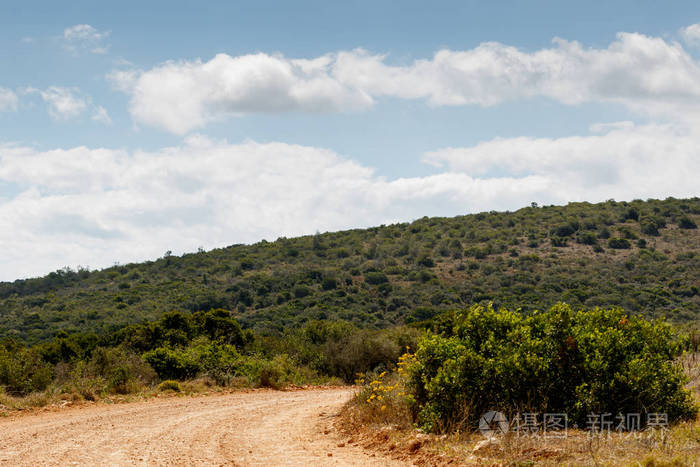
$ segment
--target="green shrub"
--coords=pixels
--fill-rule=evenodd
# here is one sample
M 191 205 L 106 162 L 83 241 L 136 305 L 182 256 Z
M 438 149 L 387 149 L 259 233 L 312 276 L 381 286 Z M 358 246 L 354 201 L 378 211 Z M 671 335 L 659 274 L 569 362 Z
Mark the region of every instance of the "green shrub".
M 697 224 L 691 219 L 687 216 L 684 216 L 680 218 L 679 223 L 679 227 L 682 229 L 697 229 Z
M 236 373 L 241 363 L 241 356 L 234 346 L 214 341 L 211 341 L 204 337 L 200 337 L 192 342 L 183 352 L 183 358 L 187 361 L 192 362 L 193 368 L 197 367 L 197 373 L 201 375 L 210 377 L 219 385 L 225 386 L 229 385 Z M 193 373 L 188 376 L 194 376 Z
M 571 223 L 566 224 L 562 225 L 552 228 L 550 231 L 551 235 L 557 237 L 567 237 L 573 235 L 578 229 L 578 225 Z
M 207 336 L 212 340 L 219 341 L 229 345 L 242 346 L 245 342 L 244 334 L 238 322 L 234 319 L 228 310 L 220 309 L 214 309 L 204 313 L 195 314 L 195 319 L 200 321 L 200 327 L 205 331 Z
M 108 382 L 108 390 L 118 394 L 127 394 L 137 392 L 140 388 L 129 368 L 125 366 L 119 366 L 111 372 Z
M 594 233 L 590 232 L 578 232 L 576 238 L 576 242 L 581 244 L 590 245 L 594 245 L 597 243 L 597 239 Z
M 629 226 L 622 226 L 618 228 L 618 230 L 623 238 L 630 240 L 634 240 L 638 238 L 637 236 L 632 230 Z
M 380 368 L 387 368 L 395 362 L 401 353 L 401 348 L 399 343 L 385 334 L 380 334 L 375 332 L 363 330 L 354 333 L 339 340 L 327 341 L 323 351 L 326 361 L 328 374 L 342 378 L 345 382 L 352 382 L 358 373 L 362 373 Z
M 52 380 L 53 374 L 53 368 L 46 363 L 35 349 L 28 349 L 22 345 L 9 341 L 4 344 L 0 343 L 0 386 L 4 386 L 6 392 L 11 395 L 22 396 L 35 392 L 45 390 Z
M 674 360 L 682 351 L 685 343 L 666 322 L 651 322 L 639 317 L 630 317 L 621 309 L 598 309 L 575 312 L 567 305 L 558 304 L 546 312 L 520 313 L 477 306 L 456 312 L 448 329 L 441 335 L 432 335 L 420 340 L 410 378 L 419 421 L 425 429 L 437 431 L 466 424 L 473 427 L 480 415 L 489 410 L 500 410 L 512 415 L 518 412 L 567 413 L 571 422 L 584 426 L 588 413 L 627 413 L 666 412 L 670 421 L 693 417 L 697 411 L 690 393 L 683 388 L 687 378 Z
M 630 241 L 624 238 L 610 238 L 608 242 L 608 246 L 613 249 L 629 249 L 631 246 Z
M 289 384 L 302 384 L 314 380 L 314 375 L 312 371 L 299 365 L 300 364 L 287 354 L 281 354 L 269 359 L 258 356 L 245 357 L 236 375 L 245 377 L 251 386 L 279 389 Z
M 640 221 L 641 229 L 642 233 L 653 236 L 659 236 L 659 226 L 655 219 L 649 218 L 645 218 Z
M 144 354 L 143 358 L 156 372 L 161 379 L 178 379 L 180 380 L 193 377 L 199 372 L 200 366 L 181 351 L 179 351 L 169 348 L 160 347 Z
M 171 391 L 176 392 L 181 392 L 181 387 L 178 381 L 172 380 L 165 380 L 158 385 L 158 391 L 161 392 Z
M 635 221 L 639 219 L 639 211 L 638 209 L 634 207 L 630 207 L 623 215 L 620 220 L 635 220 Z
M 365 275 L 365 280 L 368 284 L 375 285 L 383 284 L 388 282 L 388 277 L 382 272 L 367 272 Z
M 326 291 L 335 289 L 337 286 L 337 280 L 333 277 L 325 277 L 322 282 L 322 289 Z
M 98 347 L 93 352 L 91 358 L 75 368 L 72 380 L 83 380 L 84 384 L 94 389 L 100 388 L 98 392 L 104 391 L 121 394 L 137 392 L 144 387 L 153 384 L 157 378 L 156 372 L 136 354 L 129 350 L 120 347 L 106 348 Z
M 552 246 L 557 247 L 563 247 L 567 246 L 567 242 L 566 238 L 555 236 L 554 236 L 550 238 L 550 242 Z
M 407 316 L 406 321 L 408 323 L 415 322 L 419 322 L 431 319 L 439 313 L 439 310 L 433 307 L 421 306 L 417 307 Z
M 293 291 L 295 298 L 303 298 L 311 294 L 311 290 L 307 287 L 302 285 L 298 286 L 296 286 Z

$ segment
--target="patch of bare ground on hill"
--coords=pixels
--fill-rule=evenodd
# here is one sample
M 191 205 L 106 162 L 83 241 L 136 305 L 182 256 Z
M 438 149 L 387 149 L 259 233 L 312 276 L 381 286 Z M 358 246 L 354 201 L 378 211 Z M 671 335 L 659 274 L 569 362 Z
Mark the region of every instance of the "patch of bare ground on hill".
M 46 409 L 22 415 L 16 414 L 0 420 L 0 465 L 15 466 L 58 465 L 306 465 L 407 465 L 375 452 L 368 451 L 358 444 L 343 442 L 331 427 L 341 408 L 353 394 L 355 388 L 335 387 L 331 388 L 313 388 L 287 391 L 255 390 L 196 397 L 185 396 L 159 398 L 124 404 L 84 404 L 74 407 Z

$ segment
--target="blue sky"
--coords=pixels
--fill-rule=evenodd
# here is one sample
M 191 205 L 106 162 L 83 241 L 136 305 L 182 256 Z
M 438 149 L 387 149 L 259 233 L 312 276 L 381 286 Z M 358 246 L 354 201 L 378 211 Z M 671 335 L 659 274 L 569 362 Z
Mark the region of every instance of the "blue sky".
M 494 209 L 516 209 L 530 203 L 698 195 L 688 174 L 698 169 L 697 136 L 700 66 L 700 4 L 696 2 L 613 1 L 609 2 L 514 1 L 510 2 L 272 2 L 62 2 L 4 1 L 0 8 L 0 218 L 7 227 L 0 243 L 9 254 L 0 257 L 0 281 L 42 274 L 63 266 L 101 266 L 156 257 L 166 250 L 182 252 L 292 235 Z
M 53 121 L 41 106 L 2 118 L 2 139 L 29 143 L 45 148 L 85 145 L 127 147 L 153 148 L 178 143 L 178 138 L 161 131 L 134 131 L 123 94 L 116 93 L 105 77 L 121 59 L 144 69 L 168 60 L 210 59 L 216 54 L 280 53 L 290 57 L 313 57 L 340 50 L 359 48 L 388 55 L 388 62 L 400 63 L 428 57 L 441 48 L 468 50 L 486 41 L 496 41 L 530 51 L 550 46 L 553 37 L 577 40 L 590 47 L 605 47 L 622 31 L 677 38 L 677 31 L 688 24 L 688 17 L 700 18 L 700 3 L 682 1 L 671 6 L 657 2 L 557 2 L 438 2 L 427 8 L 424 2 L 282 2 L 278 1 L 222 2 L 202 6 L 202 2 L 58 2 L 7 1 L 0 6 L 0 59 L 4 63 L 1 86 L 45 88 L 52 85 L 77 86 L 106 108 L 115 125 L 106 126 L 90 121 Z M 229 120 L 206 130 L 208 134 L 231 139 L 282 140 L 334 148 L 341 153 L 379 168 L 386 176 L 415 175 L 426 169 L 417 163 L 421 153 L 437 144 L 443 146 L 470 144 L 496 136 L 562 136 L 581 133 L 602 114 L 624 119 L 632 117 L 622 109 L 609 105 L 587 105 L 573 108 L 546 101 L 514 102 L 492 110 L 472 106 L 432 109 L 419 102 L 387 101 L 370 113 L 314 116 L 294 115 L 269 115 Z M 110 47 L 108 54 L 69 53 L 61 40 L 66 27 L 83 23 L 110 34 L 103 42 Z

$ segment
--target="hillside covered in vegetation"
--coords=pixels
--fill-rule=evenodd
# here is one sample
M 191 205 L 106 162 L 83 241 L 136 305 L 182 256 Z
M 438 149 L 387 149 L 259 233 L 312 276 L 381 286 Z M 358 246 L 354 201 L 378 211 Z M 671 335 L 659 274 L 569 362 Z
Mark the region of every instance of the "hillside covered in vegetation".
M 477 303 L 530 309 L 547 307 L 562 299 L 574 307 L 615 306 L 649 317 L 666 317 L 675 322 L 689 322 L 700 318 L 700 198 L 572 204 L 565 206 L 527 207 L 514 212 L 492 212 L 448 218 L 422 218 L 413 222 L 240 245 L 177 257 L 167 253 L 159 260 L 117 266 L 97 271 L 63 269 L 40 278 L 0 283 L 0 337 L 14 337 L 32 344 L 53 338 L 57 333 L 92 332 L 104 335 L 129 324 L 155 320 L 169 311 L 205 311 L 217 308 L 229 310 L 244 329 L 273 335 L 311 320 L 344 320 L 361 327 L 379 328 L 426 320 L 445 310 Z

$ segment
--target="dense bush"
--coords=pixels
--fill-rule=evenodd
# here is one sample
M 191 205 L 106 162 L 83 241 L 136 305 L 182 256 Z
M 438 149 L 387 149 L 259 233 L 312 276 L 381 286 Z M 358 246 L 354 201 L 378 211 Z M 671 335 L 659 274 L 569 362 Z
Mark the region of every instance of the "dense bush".
M 97 347 L 90 356 L 72 363 L 62 362 L 56 365 L 57 370 L 54 382 L 69 391 L 80 394 L 84 399 L 93 400 L 106 393 L 126 394 L 137 392 L 157 381 L 157 376 L 153 369 L 137 354 L 130 350 L 120 347 L 107 348 Z
M 316 376 L 311 370 L 301 365 L 287 354 L 280 354 L 268 359 L 257 356 L 250 357 L 244 360 L 240 369 L 238 375 L 246 378 L 249 383 L 254 386 L 267 387 L 277 389 L 281 388 L 288 384 L 306 384 L 313 381 Z
M 624 238 L 610 238 L 608 242 L 608 246 L 613 249 L 628 249 L 632 246 L 631 245 L 628 239 Z
M 287 384 L 307 384 L 342 379 L 350 383 L 357 373 L 391 367 L 404 347 L 414 348 L 418 330 L 402 327 L 380 330 L 361 329 L 345 321 L 311 320 L 299 329 L 291 329 L 279 336 L 256 335 L 249 330 L 243 332 L 229 311 L 218 309 L 193 313 L 167 312 L 157 321 L 128 326 L 105 336 L 59 333 L 54 339 L 29 348 L 10 340 L 0 344 L 0 390 L 19 396 L 43 390 L 53 383 L 55 387 L 90 400 L 112 393 L 123 394 L 136 392 L 155 385 L 160 380 L 185 380 L 199 378 L 221 386 L 239 385 L 281 387 Z M 381 283 L 378 288 L 389 284 Z
M 373 285 L 377 285 L 382 284 L 388 282 L 388 278 L 384 273 L 380 272 L 369 272 L 365 274 L 365 281 L 369 284 Z
M 691 218 L 687 216 L 683 216 L 679 221 L 679 227 L 683 229 L 697 229 L 697 225 Z
M 166 348 L 161 347 L 145 353 L 143 357 L 146 362 L 155 370 L 161 379 L 183 379 L 189 376 L 194 376 L 197 369 L 191 362 L 186 361 L 183 355 L 179 352 Z
M 397 360 L 402 350 L 397 342 L 387 339 L 381 335 L 367 331 L 363 331 L 345 337 L 339 340 L 328 341 L 325 347 L 326 363 L 330 374 L 336 375 L 347 382 L 351 382 L 356 378 L 357 374 L 391 365 Z
M 651 322 L 639 317 L 631 317 L 621 309 L 597 309 L 575 312 L 567 305 L 559 304 L 547 311 L 525 314 L 479 306 L 455 312 L 445 324 L 441 335 L 431 335 L 420 341 L 411 370 L 411 381 L 420 423 L 429 430 L 441 430 L 465 423 L 472 426 L 487 410 L 501 410 L 512 415 L 517 412 L 566 413 L 571 421 L 585 427 L 587 414 L 665 412 L 671 421 L 691 417 L 697 412 L 692 397 L 684 388 L 685 376 L 673 359 L 681 353 L 685 343 L 666 322 Z
M 335 322 L 314 320 L 307 323 L 301 328 L 288 334 L 279 340 L 271 347 L 269 339 L 267 353 L 285 353 L 296 361 L 298 365 L 307 367 L 320 375 L 339 378 L 347 382 L 352 382 L 358 373 L 384 369 L 392 366 L 405 347 L 414 348 L 419 333 L 416 329 L 401 327 L 383 330 L 360 329 L 347 322 L 339 321 Z
M 100 377 L 105 378 L 107 385 L 107 391 L 124 394 L 138 391 L 141 387 L 153 384 L 156 380 L 156 374 L 153 369 L 136 354 L 128 349 L 118 347 L 114 348 L 98 348 L 93 352 L 86 366 L 86 371 L 90 377 L 96 378 Z
M 656 220 L 651 218 L 645 218 L 640 221 L 641 232 L 648 235 L 655 236 L 659 236 L 659 230 L 660 226 Z
M 23 346 L 12 341 L 0 342 L 0 384 L 8 394 L 20 396 L 45 389 L 53 379 L 53 367 L 43 360 L 39 352 L 34 349 L 28 349 Z

